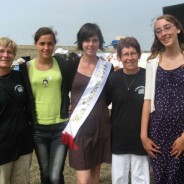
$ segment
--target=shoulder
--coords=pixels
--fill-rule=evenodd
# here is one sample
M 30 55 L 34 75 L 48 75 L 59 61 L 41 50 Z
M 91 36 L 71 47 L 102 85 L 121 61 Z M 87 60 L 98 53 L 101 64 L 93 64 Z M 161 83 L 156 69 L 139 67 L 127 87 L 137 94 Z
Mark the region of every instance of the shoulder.
M 62 62 L 63 60 L 63 58 L 61 54 L 58 53 L 54 55 L 53 58 L 55 58 L 57 61 Z
M 73 61 L 68 61 L 69 63 L 69 67 L 72 69 L 77 70 L 78 66 L 80 62 L 80 57 L 78 58 L 74 61 L 72 60 Z
M 20 76 L 21 74 L 21 72 L 16 70 L 12 70 L 11 73 L 11 75 L 16 76 Z
M 118 78 L 122 75 L 122 69 L 118 69 L 117 71 L 112 71 L 114 72 L 110 73 L 110 76 L 109 76 L 111 80 Z
M 27 72 L 31 65 L 32 65 L 32 61 L 34 60 L 30 60 L 30 61 L 23 63 L 19 65 L 19 70 L 23 73 Z
M 147 65 L 150 66 L 158 65 L 159 61 L 159 56 L 158 56 L 153 59 L 151 59 L 147 61 Z
M 21 81 L 23 80 L 23 76 L 21 71 L 12 70 L 11 73 L 12 79 L 20 82 Z
M 141 74 L 145 74 L 146 70 L 145 68 L 140 67 L 140 72 Z

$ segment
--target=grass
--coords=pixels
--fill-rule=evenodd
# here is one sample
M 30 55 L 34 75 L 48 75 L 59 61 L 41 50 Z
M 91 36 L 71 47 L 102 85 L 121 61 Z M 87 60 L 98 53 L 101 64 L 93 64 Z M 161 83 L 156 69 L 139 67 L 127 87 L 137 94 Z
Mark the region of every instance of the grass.
M 100 177 L 100 184 L 111 184 L 111 166 L 108 164 L 102 164 L 101 168 Z M 40 184 L 40 180 L 39 169 L 37 161 L 37 160 L 34 152 L 33 155 L 33 159 L 31 169 L 31 180 L 30 184 Z M 67 157 L 65 165 L 65 169 L 64 173 L 65 179 L 66 184 L 75 184 L 76 182 L 76 180 L 75 171 L 69 166 L 68 161 L 68 157 Z M 153 175 L 151 171 L 151 183 L 149 184 L 153 184 Z
M 31 169 L 31 180 L 30 184 L 40 184 L 40 180 L 39 169 L 37 161 L 35 154 L 36 153 L 33 153 L 33 157 Z M 101 168 L 100 183 L 101 184 L 111 184 L 111 174 L 110 165 L 108 164 L 102 164 Z M 65 169 L 64 173 L 65 179 L 66 184 L 74 184 L 76 183 L 76 179 L 75 172 L 71 167 L 69 167 L 68 161 L 68 157 L 67 157 L 65 165 Z

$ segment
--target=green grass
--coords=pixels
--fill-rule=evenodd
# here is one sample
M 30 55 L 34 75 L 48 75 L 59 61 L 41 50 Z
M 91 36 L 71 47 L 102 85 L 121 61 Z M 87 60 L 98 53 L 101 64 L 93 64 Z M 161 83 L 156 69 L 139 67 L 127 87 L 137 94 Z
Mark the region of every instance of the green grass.
M 31 180 L 30 184 L 40 184 L 40 180 L 39 169 L 37 161 L 35 154 L 33 154 L 33 157 L 31 169 Z M 111 184 L 111 174 L 110 165 L 108 164 L 102 164 L 101 168 L 100 183 L 101 184 Z M 68 157 L 67 157 L 65 165 L 65 169 L 64 173 L 65 179 L 66 184 L 74 184 L 76 183 L 76 179 L 75 172 L 71 167 L 69 167 L 68 161 Z
M 111 184 L 111 166 L 108 164 L 102 164 L 101 168 L 100 179 L 100 184 Z M 35 154 L 33 154 L 33 157 L 31 169 L 31 180 L 30 184 L 40 184 L 40 178 L 38 165 L 37 160 Z M 76 179 L 75 172 L 71 167 L 69 167 L 68 161 L 68 157 L 67 157 L 65 165 L 65 169 L 64 173 L 65 179 L 66 184 L 74 184 L 76 183 Z M 153 184 L 153 176 L 151 173 L 151 184 Z

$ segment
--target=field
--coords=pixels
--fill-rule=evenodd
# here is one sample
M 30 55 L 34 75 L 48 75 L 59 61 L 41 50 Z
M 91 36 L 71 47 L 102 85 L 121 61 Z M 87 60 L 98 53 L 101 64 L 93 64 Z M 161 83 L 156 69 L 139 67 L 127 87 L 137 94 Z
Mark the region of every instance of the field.
M 36 48 L 34 46 L 28 45 L 19 45 L 18 48 L 18 50 L 16 58 L 17 59 L 23 56 L 30 56 L 31 58 L 31 59 L 36 57 Z M 78 52 L 76 49 L 76 47 L 70 46 L 61 46 L 64 50 L 65 49 L 68 50 L 72 52 L 73 51 Z M 56 49 L 59 47 L 61 47 L 59 46 L 57 46 Z
M 102 164 L 101 168 L 100 179 L 100 184 L 111 184 L 111 166 L 108 164 Z M 34 153 L 33 155 L 33 159 L 31 169 L 31 180 L 30 184 L 40 184 L 39 171 L 39 170 L 36 157 Z M 69 166 L 68 161 L 68 157 L 67 157 L 65 165 L 64 175 L 66 184 L 75 184 L 76 182 L 76 178 L 74 170 L 70 167 Z M 149 184 L 153 184 L 153 176 L 151 173 L 151 183 Z
M 31 169 L 31 180 L 30 184 L 40 184 L 39 171 L 39 170 L 36 157 L 35 158 L 35 154 L 33 154 L 33 159 Z M 111 176 L 110 165 L 106 164 L 103 164 L 101 168 L 100 184 L 111 184 Z M 74 170 L 73 169 L 69 167 L 68 161 L 68 157 L 67 157 L 65 165 L 65 169 L 64 174 L 66 184 L 74 184 L 76 183 L 76 179 Z
M 18 50 L 16 58 L 17 59 L 23 56 L 29 56 L 32 58 L 36 57 L 36 50 L 34 46 L 26 46 L 20 45 L 19 47 L 18 45 Z M 111 170 L 110 165 L 107 164 L 103 164 L 101 167 L 100 180 L 100 184 L 111 184 Z M 33 159 L 31 169 L 31 180 L 30 184 L 40 184 L 39 170 L 37 160 L 35 154 L 33 154 Z M 66 160 L 64 175 L 65 177 L 66 184 L 74 184 L 76 183 L 76 179 L 74 170 L 71 168 L 69 166 L 68 161 L 68 157 Z M 72 51 L 78 52 L 75 47 L 67 47 L 63 46 L 62 48 Z M 112 52 L 112 50 L 108 50 L 108 52 Z M 152 177 L 152 174 L 151 175 Z
M 23 56 L 30 56 L 31 58 L 31 59 L 36 57 L 36 48 L 34 46 L 28 45 L 19 45 L 18 47 L 18 51 L 16 56 L 16 60 L 17 59 Z M 72 46 L 56 46 L 55 50 L 56 49 L 62 47 L 64 49 L 69 51 L 70 52 L 74 52 L 78 53 L 81 52 L 77 50 L 76 47 Z M 107 52 L 113 52 L 112 48 L 108 49 L 104 50 Z

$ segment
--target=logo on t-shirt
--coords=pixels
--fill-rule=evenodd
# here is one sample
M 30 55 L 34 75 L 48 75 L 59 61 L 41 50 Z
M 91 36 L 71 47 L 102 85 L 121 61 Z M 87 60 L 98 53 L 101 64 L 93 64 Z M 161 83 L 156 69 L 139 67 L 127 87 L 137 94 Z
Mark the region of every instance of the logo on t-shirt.
M 139 86 L 134 90 L 137 91 L 138 94 L 144 94 L 145 92 L 145 86 Z
M 15 86 L 14 90 L 20 93 L 22 93 L 24 91 L 24 87 L 21 85 L 19 84 Z

